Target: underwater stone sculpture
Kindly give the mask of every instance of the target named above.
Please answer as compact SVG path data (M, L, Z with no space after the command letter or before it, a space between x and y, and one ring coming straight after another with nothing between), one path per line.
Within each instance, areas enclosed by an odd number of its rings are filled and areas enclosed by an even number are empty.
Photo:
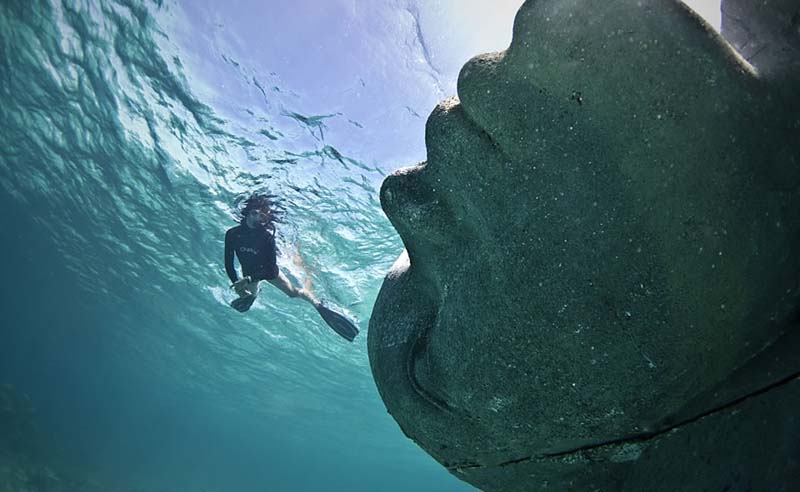
M478 56L463 66L458 85L459 98L441 102L429 117L426 137L428 162L389 175L381 190L382 205L407 248L384 281L370 323L368 346L373 374L384 402L407 435L459 477L484 491L583 490L787 490L800 476L800 338L798 310L800 271L800 131L798 95L757 72L680 2L667 0L528 0L516 16L512 46L505 52Z

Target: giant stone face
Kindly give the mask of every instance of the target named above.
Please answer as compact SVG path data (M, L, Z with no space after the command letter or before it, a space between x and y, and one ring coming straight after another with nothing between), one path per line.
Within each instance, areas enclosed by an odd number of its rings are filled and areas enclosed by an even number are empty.
M682 484L746 490L746 486L785 484L800 472L800 424L791 409L800 406L800 349L797 312L800 272L800 129L797 92L762 76L679 2L663 0L528 0L516 17L513 42L506 52L478 56L463 66L455 98L437 105L427 123L428 162L396 172L382 186L381 203L407 248L385 280L370 322L369 349L373 373L388 409L405 433L456 475L486 491L575 490L679 490ZM757 453L749 441L758 439L771 450Z

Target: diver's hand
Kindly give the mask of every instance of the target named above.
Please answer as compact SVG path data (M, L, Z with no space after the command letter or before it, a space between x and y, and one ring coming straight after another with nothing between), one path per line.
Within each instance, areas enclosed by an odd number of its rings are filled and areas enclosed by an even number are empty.
M231 286L240 297L244 297L248 296L253 295L251 291L247 288L251 281L250 277L245 277L232 284Z

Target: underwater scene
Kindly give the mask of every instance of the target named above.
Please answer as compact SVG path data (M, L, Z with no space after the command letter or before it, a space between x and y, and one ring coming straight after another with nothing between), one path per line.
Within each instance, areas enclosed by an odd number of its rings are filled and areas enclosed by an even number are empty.
M786 144L800 127L791 105L794 81L765 87L754 81L758 71L722 44L719 1L677 1L499 0L6 0L0 3L0 196L3 272L0 300L0 492L204 492L654 490L640 485L663 480L627 466L682 453L666 440L648 449L644 442L714 415L745 393L755 395L800 379L787 337L797 307L796 264L797 146ZM775 454L796 457L796 418L758 416L759 421L787 423ZM760 483L782 483L786 466L758 466L776 472L765 482L736 475L734 490L757 490ZM746 166L773 147L766 178ZM721 328L763 323L770 327L754 335ZM754 294L735 283L743 277L771 287ZM708 273L682 258L706 252ZM763 189L767 198L738 201L743 189ZM686 165L708 158L723 163L702 172ZM544 165L567 162L583 181ZM719 484L686 477L694 491ZM582 475L590 463L603 469L603 478ZM737 110L733 99L750 102L758 111ZM739 130L749 124L764 130L746 138ZM592 243L597 236L623 238L620 243ZM800 11L786 20L800 33ZM750 251L759 261L730 263ZM699 349L715 339L720 353ZM762 355L774 364L751 369ZM692 310L700 297L712 308ZM723 117L695 121L698 113Z
M372 380L366 350L367 322L382 278L404 247L379 207L377 191L385 174L424 158L424 119L437 100L454 91L455 73L471 53L487 49L463 43L452 19L446 30L430 31L451 5L418 5L414 2L300 1L172 2L167 1L2 1L0 16L2 46L0 194L5 265L0 299L4 315L0 358L0 491L157 491L470 490L406 438L386 411ZM351 344L334 332L311 306L263 282L261 295L245 315L228 306L236 296L225 273L223 254L225 231L236 225L241 201L255 192L275 196L283 213L275 235L278 266L287 278L353 319L361 333ZM515 5L508 4L496 30L480 39L508 44Z

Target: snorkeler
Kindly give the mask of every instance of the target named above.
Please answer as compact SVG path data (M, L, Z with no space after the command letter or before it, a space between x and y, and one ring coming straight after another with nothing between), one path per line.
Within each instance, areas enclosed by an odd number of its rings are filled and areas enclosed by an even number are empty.
M225 269L239 298L231 302L231 306L239 312L245 312L250 308L260 291L260 281L267 281L292 298L301 298L314 306L328 325L341 336L351 342L359 332L353 322L343 315L332 310L316 299L309 289L296 288L277 266L277 253L275 239L275 213L269 195L255 194L245 200L241 213L240 224L228 230L225 236ZM238 258L242 271L241 279L234 265L234 255Z

